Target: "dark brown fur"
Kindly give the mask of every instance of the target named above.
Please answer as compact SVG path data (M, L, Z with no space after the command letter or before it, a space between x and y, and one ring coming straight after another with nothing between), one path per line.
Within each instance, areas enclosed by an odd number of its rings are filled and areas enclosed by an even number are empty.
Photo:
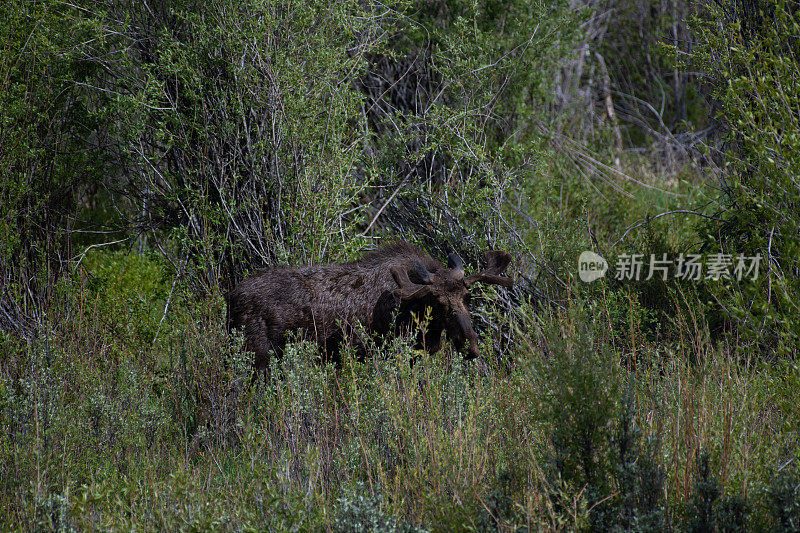
M450 255L448 268L409 243L399 242L367 254L359 260L351 263L296 267L272 267L260 272L241 283L229 296L230 327L243 329L246 349L255 353L255 369L266 369L271 352L280 358L290 332L297 332L317 342L326 358L338 362L340 341L359 323L366 332L380 337L410 329L413 324L412 314L423 312L426 307L433 309L426 335L417 334L416 346L434 353L441 349L443 331L469 359L478 356L477 338L473 330L468 308L469 286L476 281L511 286L511 279L500 275L511 260L507 253L495 251L486 253L488 269L465 278L460 258Z

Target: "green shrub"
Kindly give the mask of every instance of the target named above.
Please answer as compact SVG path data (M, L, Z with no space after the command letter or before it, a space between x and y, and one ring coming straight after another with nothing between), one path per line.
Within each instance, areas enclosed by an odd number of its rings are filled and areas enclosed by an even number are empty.
M760 0L756 2L727 6L705 1L700 16L694 19L693 28L700 44L689 56L688 66L702 71L708 81L719 121L723 125L728 146L718 206L723 223L702 224L701 234L709 251L762 257L758 280L722 281L709 288L707 312L719 314L721 320L733 326L741 337L748 339L766 356L796 354L800 329L800 308L797 304L800 288L797 272L800 265L800 217L796 202L800 192L796 177L800 172L800 97L795 89L800 69L800 56L790 43L800 24L800 14L794 2L782 0Z
M721 492L717 478L712 474L709 451L700 450L697 457L697 475L694 486L694 491L688 517L687 530L691 532L702 532L714 530L716 521L715 505Z
M793 465L784 468L773 477L767 491L766 505L768 512L772 519L772 531L779 532L793 532L800 531L800 478L797 467Z
M338 498L338 513L332 527L333 531L344 533L421 533L427 530L412 525L387 512L382 493L378 491L371 496L363 485L357 484L354 490L348 490Z
M111 335L146 347L154 341L162 328L167 330L175 320L165 320L167 298L171 297L169 279L171 273L169 268L165 266L163 258L141 255L131 251L116 251L92 250L82 263L89 280L88 289L92 292L86 296L88 305L96 306L93 312L98 313L107 324Z
M584 323L583 313L574 312L576 322L569 321L573 328L546 336L547 358L531 365L539 390L537 403L541 410L538 416L547 429L551 445L550 485L556 489L550 492L555 503L561 500L561 489L574 493L584 502L588 528L594 530L661 531L666 525L666 508L663 499L663 488L666 478L660 455L660 442L643 434L638 425L632 385L626 388L616 352L602 337L593 335L591 326Z

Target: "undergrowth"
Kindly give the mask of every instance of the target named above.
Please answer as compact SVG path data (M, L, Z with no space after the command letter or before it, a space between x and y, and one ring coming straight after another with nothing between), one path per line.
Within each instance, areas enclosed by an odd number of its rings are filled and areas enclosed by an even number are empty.
M370 350L366 358L355 358L347 348L342 368L321 364L313 344L293 343L282 360L272 361L269 378L249 389L250 355L241 351L242 338L225 333L224 307L218 297L199 304L179 293L154 343L152 328L120 329L116 311L108 306L127 290L117 279L98 277L96 283L67 285L51 310L54 326L42 338L10 352L0 368L0 469L0 515L4 528L85 529L236 529L367 531L472 530L495 531L582 529L634 531L737 529L788 531L797 524L797 409L793 391L800 375L795 365L757 362L698 331L696 339L655 344L644 337L636 341L636 365L630 365L630 344L614 332L623 319L601 309L620 304L610 291L589 314L587 303L573 298L568 309L545 312L524 304L512 320L516 350L499 358L485 345L485 358L466 363L449 347L435 356L414 351L402 337ZM140 293L149 307L164 310L164 284ZM111 253L108 260L136 265L154 260ZM677 316L686 331L698 317Z

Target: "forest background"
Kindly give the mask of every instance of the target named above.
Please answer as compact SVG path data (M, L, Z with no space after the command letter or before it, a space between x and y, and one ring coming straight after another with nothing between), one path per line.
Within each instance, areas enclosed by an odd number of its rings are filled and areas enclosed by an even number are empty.
M800 527L800 368L798 362L800 271L800 6L797 1L571 0L415 0L98 2L6 1L0 7L0 529L434 531L438 530L797 531ZM473 271L486 248L511 252L515 287L475 293L473 311L483 356L466 364L451 348L408 365L415 353L403 338L373 349L363 361L348 355L341 369L316 363L314 348L299 341L274 365L270 381L247 390L252 356L226 328L225 294L247 275L266 265L346 261L395 238L416 242L438 259L456 251ZM584 249L600 254L613 266L629 256L762 257L759 277L681 280L673 263L666 278L579 280L577 259Z

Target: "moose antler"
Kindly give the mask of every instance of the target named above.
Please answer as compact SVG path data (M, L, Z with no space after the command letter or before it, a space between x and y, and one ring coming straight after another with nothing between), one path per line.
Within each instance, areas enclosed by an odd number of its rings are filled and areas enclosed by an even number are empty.
M417 260L415 260L413 269L416 274L422 280L423 284L417 284L411 281L408 276L408 272L401 268L393 267L390 270L393 277L399 286L395 293L402 299L409 300L424 297L432 291L431 284L433 280L433 274L429 271Z
M487 266L484 270L469 276L465 279L465 283L468 287L477 282L500 285L510 288L513 284L513 280L509 277L501 276L511 262L511 257L508 253L497 250L483 252Z

